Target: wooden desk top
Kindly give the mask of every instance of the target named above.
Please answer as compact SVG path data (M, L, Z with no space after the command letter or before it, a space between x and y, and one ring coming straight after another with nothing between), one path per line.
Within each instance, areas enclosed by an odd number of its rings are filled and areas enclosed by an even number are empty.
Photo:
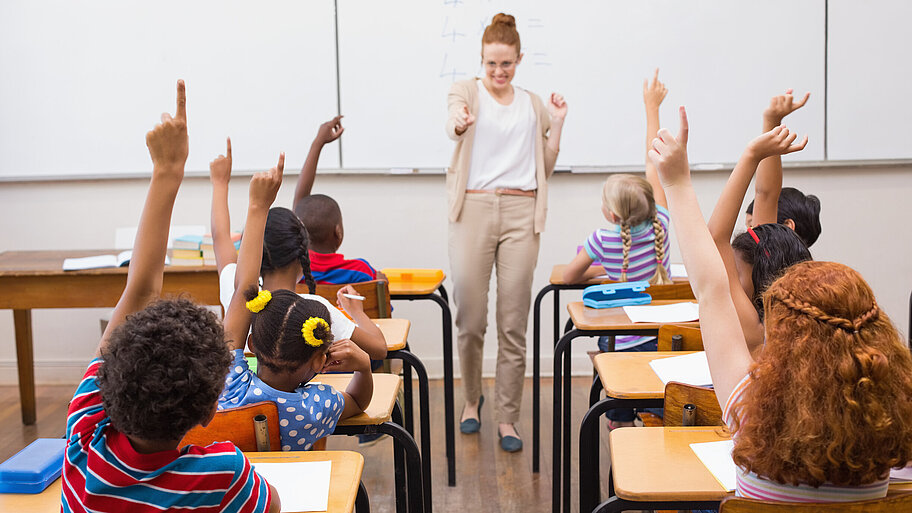
M62 265L64 258L92 256L119 253L114 250L68 250L64 251L9 251L0 253L0 309L69 308L110 307L115 306L126 284L127 268L110 268L63 272ZM214 266L191 267L175 266L165 266L162 297L181 295L188 296L200 304L219 305L217 272Z
M582 330L605 330L609 329L624 330L656 330L663 324L659 323L632 323L622 307L601 309L587 308L582 301L568 303L567 309L576 328ZM650 305L655 306L694 301L680 300L653 300ZM674 323L681 325L698 327L700 323Z
M393 374L379 373L373 373L373 393L371 401L365 411L342 421L338 424L344 426L359 425L374 425L389 421L402 383L401 377ZM352 374L318 374L311 381L330 385L337 390L345 390L352 379Z
M613 352L601 353L595 356L594 365L607 396L620 399L658 399L664 397L664 384L649 365L650 361L669 357L686 355L693 352Z
M356 452L346 451L293 451L291 452L266 452L245 454L251 462L307 462L332 460L332 466L328 512L349 513L353 511L364 462L362 455ZM0 494L0 511L27 513L50 513L60 511L61 499L61 479L58 479L40 494Z
M729 438L720 427L648 427L644 428L622 428L610 431L609 442L616 495L623 499L638 501L692 500L720 500L729 494L715 479L688 445L692 443L717 441Z
M436 291L447 277L441 269L407 269L387 268L380 270L387 276L388 282L388 288L390 296L405 295L423 295L430 294Z
M371 319L380 329L386 341L388 351L392 351L404 349L406 345L410 328L410 321L406 319L393 318L395 319Z

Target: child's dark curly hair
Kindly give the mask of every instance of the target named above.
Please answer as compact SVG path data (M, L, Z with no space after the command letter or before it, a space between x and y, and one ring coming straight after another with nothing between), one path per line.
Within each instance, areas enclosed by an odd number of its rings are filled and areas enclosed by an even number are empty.
M144 309L131 315L111 333L109 343L102 355L104 360L98 372L97 379L105 409L115 428L123 433L149 440L179 440L192 428L207 418L221 393L231 360L224 338L223 328L214 313L186 299L157 300Z
M249 342L252 351L257 355L258 363L276 372L291 371L310 360L316 353L326 351L333 340L333 336L330 329L331 321L328 309L320 302L303 298L294 292L287 290L276 290L271 292L272 297L262 310L254 314L251 326L251 338ZM326 321L325 325L317 327L313 332L313 336L323 344L319 346L312 346L306 342L302 330L304 323L314 316ZM248 301L254 299L259 291L254 285L244 292Z
M263 251L261 267L261 274L280 269L297 260L302 268L304 279L310 294L315 294L316 286L311 271L309 252L309 234L303 223L291 210L281 207L272 207L268 213L264 234Z

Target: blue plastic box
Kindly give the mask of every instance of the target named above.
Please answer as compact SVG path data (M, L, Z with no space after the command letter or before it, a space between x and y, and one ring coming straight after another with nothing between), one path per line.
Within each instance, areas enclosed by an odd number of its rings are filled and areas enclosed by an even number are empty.
M637 305L649 304L652 299L650 295L643 291L651 285L646 281L614 283L595 285L585 288L583 294L583 301L585 306L598 309Z
M39 438L0 465L0 493L23 493L36 494L41 492L61 475L66 444L66 439L59 439Z

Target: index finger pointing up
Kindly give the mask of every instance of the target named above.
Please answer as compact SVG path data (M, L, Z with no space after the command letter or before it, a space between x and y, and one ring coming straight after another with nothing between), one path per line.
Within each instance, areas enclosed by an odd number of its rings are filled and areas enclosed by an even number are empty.
M284 167L285 157L285 153L281 152L279 157L277 166L276 168L280 175L283 173Z
M176 119L182 120L186 121L187 118L186 113L186 99L185 84L183 80L179 79L177 83L177 102Z
M688 138L689 130L689 126L686 111L684 106L681 106L679 110L680 116L680 124L679 133L677 138L679 143L686 146Z

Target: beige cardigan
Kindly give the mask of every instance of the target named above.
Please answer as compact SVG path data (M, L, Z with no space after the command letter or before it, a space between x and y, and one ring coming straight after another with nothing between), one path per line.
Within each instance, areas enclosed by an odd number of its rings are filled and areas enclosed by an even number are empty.
M470 112L477 117L479 107L477 86L474 79L454 82L448 95L448 118L445 129L448 136L457 142L450 166L447 171L448 210L450 223L458 221L464 201L471 159L475 125L470 126L462 135L456 135L454 119L462 115L463 107L468 106ZM547 148L548 133L550 129L550 114L540 98L533 93L529 92L537 122L537 130L542 136L535 139L535 153L537 190L535 199L534 222L534 233L541 233L544 229L547 210L547 180L553 172L558 153Z

